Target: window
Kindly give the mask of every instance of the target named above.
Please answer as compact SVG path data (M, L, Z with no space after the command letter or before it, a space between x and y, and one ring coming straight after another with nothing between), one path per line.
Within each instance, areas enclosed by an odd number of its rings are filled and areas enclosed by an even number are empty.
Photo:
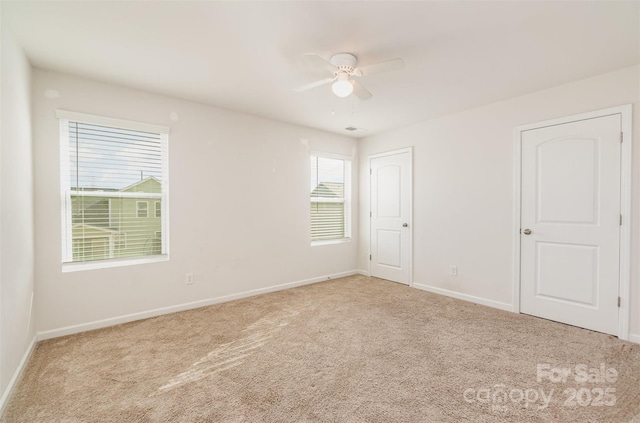
M58 110L57 114L60 121L62 218L62 249L63 271L67 264L81 262L98 262L89 268L105 267L149 260L166 260L168 253L168 223L167 217L168 197L168 128ZM149 204L154 201L156 219L141 219L149 217Z
M350 182L351 172L351 161L346 158L341 158L334 156L325 156L320 154L311 154L310 164L311 172L310 198L311 204L311 243L323 243L327 241L345 240L351 238L351 186Z
M137 217L140 218L148 218L148 202L146 201L137 201L136 203L136 207Z

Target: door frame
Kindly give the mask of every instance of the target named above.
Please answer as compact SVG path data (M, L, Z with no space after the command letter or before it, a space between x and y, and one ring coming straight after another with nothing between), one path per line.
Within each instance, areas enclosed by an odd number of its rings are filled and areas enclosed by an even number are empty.
M521 146L522 132L529 130L617 114L621 114L621 129L623 136L621 151L621 204L622 224L620 228L620 244L619 293L621 300L618 312L618 339L629 340L630 304L630 283L631 247L631 207L632 193L631 189L632 167L632 104L625 104L620 106L553 119L515 127L513 136L514 154L514 176L513 233L513 280L512 291L513 311L520 314L521 262L521 178L522 156Z
M408 182L409 184L409 216L408 220L409 226L409 281L408 286L413 287L413 146L403 148L369 155L368 158L368 167L370 171L369 176L369 209L370 213L369 220L369 254L371 258L372 251L371 239L372 227L371 211L372 209L371 200L372 178L371 180L372 164L372 160L375 159L400 154L405 153L409 153L409 173L410 177ZM368 272L371 276L371 259L368 262Z

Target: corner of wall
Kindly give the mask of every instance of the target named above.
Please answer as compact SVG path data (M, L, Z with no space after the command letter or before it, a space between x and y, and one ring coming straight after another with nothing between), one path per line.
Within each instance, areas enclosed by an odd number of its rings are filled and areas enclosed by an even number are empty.
M35 350L37 344L38 338L35 334L22 357L18 366L14 372L12 377L9 382L7 386L2 393L0 397L0 418L4 412L5 408L9 401L13 392L13 390L21 378L32 355Z
M0 115L3 123L0 134L2 141L0 145L0 230L2 234L0 246L0 411L4 408L13 388L19 379L36 342L34 299L35 284L34 219L31 90L31 66L23 50L3 20L1 43L1 83L2 87Z

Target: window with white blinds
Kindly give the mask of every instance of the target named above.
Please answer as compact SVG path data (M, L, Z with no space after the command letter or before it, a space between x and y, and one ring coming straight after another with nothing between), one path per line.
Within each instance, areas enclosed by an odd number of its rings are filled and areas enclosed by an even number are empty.
M109 262L143 258L166 257L168 250L168 170L167 166L168 128L63 111L57 111L60 122L61 156L62 232L62 263L105 261Z
M328 157L312 154L310 160L311 175L310 179L311 229L311 243L332 240L346 239L351 237L351 185L350 181L351 171L351 161L345 158Z

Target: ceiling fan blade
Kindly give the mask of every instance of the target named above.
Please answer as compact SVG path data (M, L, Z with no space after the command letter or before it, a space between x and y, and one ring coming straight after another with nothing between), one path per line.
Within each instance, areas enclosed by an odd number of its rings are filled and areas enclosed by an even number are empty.
M302 55L306 57L310 60L316 65L327 70L333 74L339 70L338 68L320 56L314 53L306 53Z
M308 90L324 85L328 84L334 81L335 77L333 78L328 78L311 83L295 88L294 91L299 92L307 91Z
M360 67L354 70L353 75L356 76L367 76L390 71L397 70L404 68L404 61L400 58L396 58Z
M353 80L353 88L354 86L353 94L363 101L371 98L372 97L372 93L370 92L365 88L357 81Z

